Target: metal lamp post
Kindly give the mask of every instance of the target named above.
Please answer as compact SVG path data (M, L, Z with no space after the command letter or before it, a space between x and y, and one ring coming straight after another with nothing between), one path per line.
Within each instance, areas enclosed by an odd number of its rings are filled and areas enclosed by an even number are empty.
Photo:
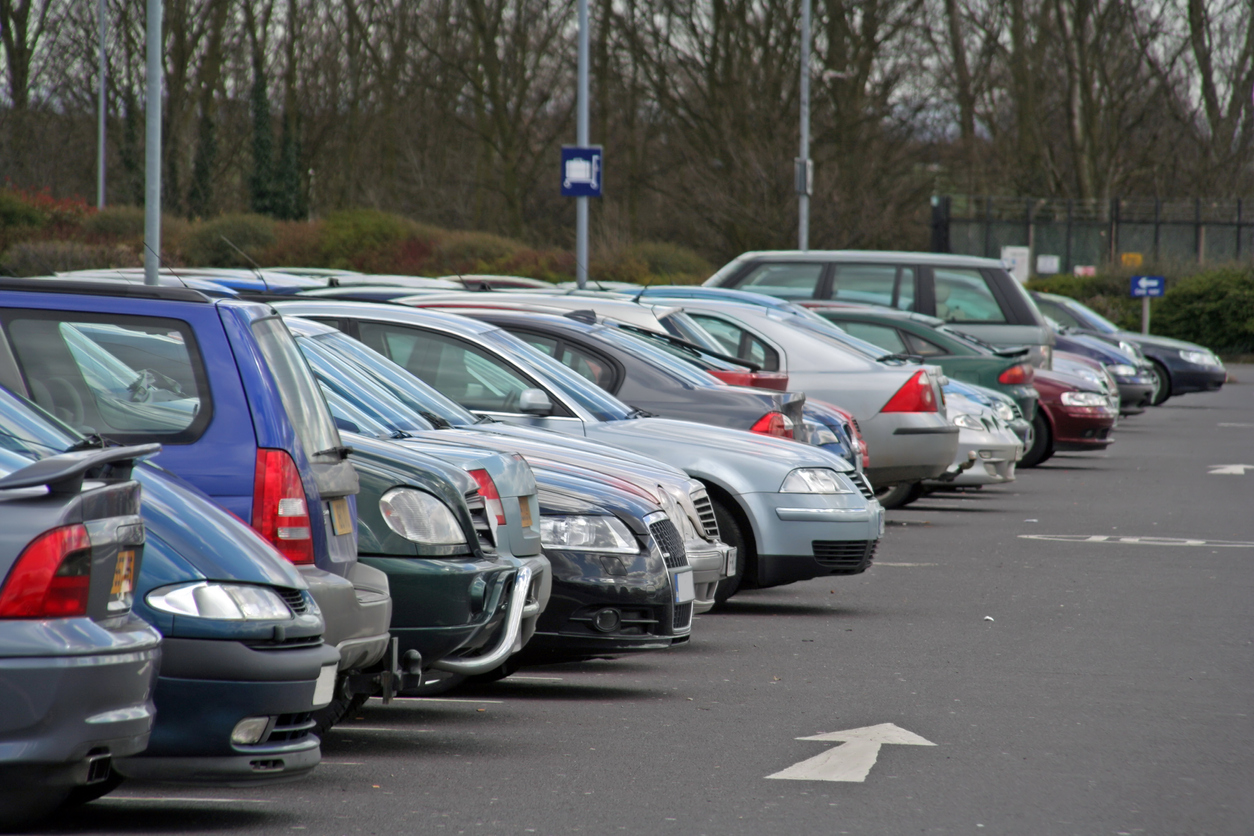
M160 263L161 231L161 158L162 78L162 0L147 0L146 45L146 110L144 264L145 285L158 285Z

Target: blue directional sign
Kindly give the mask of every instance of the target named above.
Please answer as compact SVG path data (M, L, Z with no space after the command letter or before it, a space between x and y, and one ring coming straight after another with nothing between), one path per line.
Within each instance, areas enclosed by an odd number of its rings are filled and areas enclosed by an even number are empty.
M602 146L563 146L561 158L561 195L569 197L602 197Z
M1161 276L1131 276L1131 297L1160 297L1164 295L1165 285L1165 278Z

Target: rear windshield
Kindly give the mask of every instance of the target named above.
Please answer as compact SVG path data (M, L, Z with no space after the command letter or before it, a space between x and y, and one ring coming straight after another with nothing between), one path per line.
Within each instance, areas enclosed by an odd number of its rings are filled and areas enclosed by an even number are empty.
M662 371L692 387L703 388L720 385L718 381L712 378L703 370L693 365L695 358L691 361L681 359L673 354L660 349L654 344L639 338L634 334L627 333L617 328L602 326L593 332L595 336L615 345L624 351L651 364Z
M339 460L340 437L327 406L313 378L290 333L277 316L255 321L252 325L252 330L278 388L285 410L306 453L312 459L324 454Z

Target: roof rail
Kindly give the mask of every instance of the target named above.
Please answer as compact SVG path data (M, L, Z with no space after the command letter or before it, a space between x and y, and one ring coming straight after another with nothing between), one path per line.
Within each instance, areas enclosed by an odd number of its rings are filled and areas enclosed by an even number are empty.
M83 295L162 299L189 302L211 302L210 297L198 290L182 287L136 284L103 280L97 281L77 281L52 278L16 278L0 277L0 290L6 290Z

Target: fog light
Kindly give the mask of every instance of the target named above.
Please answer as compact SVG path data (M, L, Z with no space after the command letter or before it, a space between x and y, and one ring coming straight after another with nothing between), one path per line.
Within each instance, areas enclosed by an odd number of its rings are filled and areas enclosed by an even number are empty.
M248 745L258 743L265 734L270 724L271 717L248 717L237 723L232 732L230 738L232 743L242 745Z
M983 459L988 459L994 457L994 451L990 450L979 450L979 457Z
M621 623L621 615L616 609L610 608L605 608L598 611L593 618L593 625L598 631L606 633L611 633L617 630Z

